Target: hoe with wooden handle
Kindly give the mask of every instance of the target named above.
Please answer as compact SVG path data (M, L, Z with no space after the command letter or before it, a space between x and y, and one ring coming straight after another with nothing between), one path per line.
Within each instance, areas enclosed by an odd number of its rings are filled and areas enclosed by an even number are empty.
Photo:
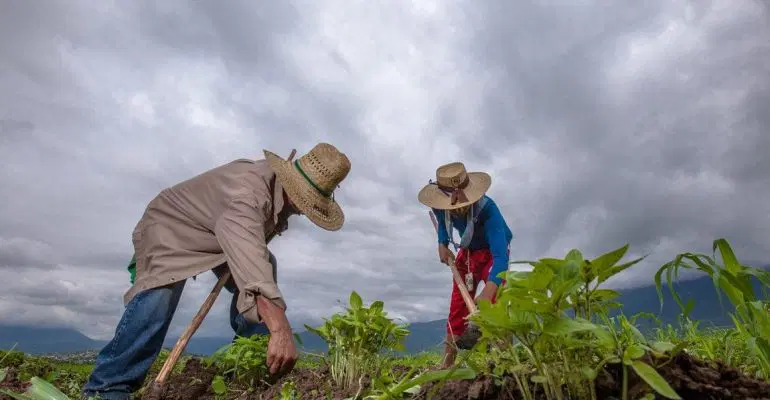
M449 250L450 255L449 266L453 274L454 280L469 311L469 316L475 314L478 310L472 296L469 294L468 289L457 268L455 255ZM454 342L460 349L469 349L475 344L481 335L481 333L475 325L471 323L469 323L467 328L459 338ZM429 211L430 216L435 230L438 231L437 219L433 211Z
M191 322L177 341L150 388L149 393L151 398L162 398L165 383L171 371L185 349L192 336L198 328L213 305L222 288L231 276L229 269L222 274L194 317ZM265 240L267 244L274 237L276 232L272 231ZM296 149L293 149L287 160L291 161L296 153Z
M470 314L473 314L478 310L475 303L467 288L466 284L460 274L455 264L456 260L455 256L450 249L449 253L450 255L449 266L452 272L455 281L466 304L466 305L470 311ZM434 228L438 230L437 220L435 215L432 210L428 212L431 218Z

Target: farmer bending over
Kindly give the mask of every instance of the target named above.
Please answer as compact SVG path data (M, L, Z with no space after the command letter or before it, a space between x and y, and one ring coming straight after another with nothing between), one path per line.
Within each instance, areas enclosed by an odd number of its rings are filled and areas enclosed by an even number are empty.
M419 192L418 198L421 203L433 209L438 221L438 254L441 262L449 265L451 254L447 244L451 242L458 251L455 264L460 275L465 278L469 293L474 297L479 281L485 281L484 288L475 300L485 299L493 303L498 288L502 281L497 275L508 269L509 257L509 245L512 238L512 233L496 204L491 198L485 195L491 184L491 177L485 172L467 172L464 165L459 162L442 165L436 171L436 182L431 182ZM448 369L454 362L457 347L465 349L472 347L478 336L469 336L467 341L458 339L466 332L469 311L454 279L447 324L447 334L443 367ZM455 243L453 239L453 227L457 230L461 238L460 243Z
M266 239L273 233L279 234L288 228L287 218L295 214L304 214L315 224L329 231L339 230L345 221L343 213L332 192L347 175L351 166L349 159L332 145L321 143L295 161L285 160L266 150L264 160L239 159L217 167L162 191L149 204L133 232L136 266L135 281L124 297L125 309L112 339L99 353L95 367L83 391L85 397L100 395L102 399L127 399L140 388L161 348L187 279L210 270L219 276L229 269L231 277L227 287L233 294L229 320L237 336L247 336L267 330L270 335L267 352L267 363L271 374L285 374L292 369L298 356L290 325L285 315L286 304L276 282L276 260L268 249Z

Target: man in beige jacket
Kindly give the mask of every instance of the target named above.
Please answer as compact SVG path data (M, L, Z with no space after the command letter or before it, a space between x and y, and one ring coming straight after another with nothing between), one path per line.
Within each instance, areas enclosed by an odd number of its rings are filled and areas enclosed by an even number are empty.
M220 166L164 190L150 202L133 232L136 266L136 280L124 297L125 310L112 339L99 353L95 367L83 391L84 397L99 395L103 400L126 399L140 388L161 348L187 279L210 270L219 275L229 269L231 276L227 289L234 294L230 312L232 326L237 335L249 336L265 326L270 335L267 353L267 363L271 374L285 374L293 368L297 355L290 324L285 316L286 304L276 282L276 261L267 248L266 237L283 232L291 215L302 214L324 230L335 231L343 226L345 216L332 194L351 169L350 160L332 145L321 143L295 161L285 160L266 150L264 160L239 159Z

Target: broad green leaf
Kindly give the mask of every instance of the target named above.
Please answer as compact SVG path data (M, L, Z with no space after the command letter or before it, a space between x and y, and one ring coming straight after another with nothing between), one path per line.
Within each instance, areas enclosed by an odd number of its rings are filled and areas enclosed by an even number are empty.
M30 385L22 396L25 397L19 397L11 396L17 399L51 400L70 400L68 396L67 396L50 383L38 377L32 377L30 380Z
M607 301L615 298L621 295L616 291L608 289L597 289L591 293L591 299L598 301Z
M599 274L613 266L623 257L629 248L629 244L625 244L624 246L601 255L595 259L591 260L591 263Z
M400 383L394 387L388 389L389 394L377 397L379 399L389 399L393 396L400 397L399 394L407 392L411 389L432 381L459 380L470 380L476 378L475 370L468 368L454 370L452 369L447 370L429 371L409 380Z
M362 307L363 303L361 297L354 291L352 291L350 295L349 302L350 306L354 309L358 309Z
M675 349L676 347L673 343L669 342L660 341L656 341L651 344L651 346L656 352L661 353L666 353L671 351Z
M560 318L544 324L543 333L550 335L566 335L578 332L598 330L600 327L584 319L576 318L577 319L565 318Z
M644 348L638 345L631 345L624 351L623 358L624 363L630 365L634 359L636 360L644 356L645 352Z
M623 264L612 266L612 267L600 272L599 273L598 283L600 284L604 282L613 276L638 263L648 256L647 255L640 257L629 262Z
M224 381L222 376L218 375L213 379L211 384L212 388L216 394L222 395L226 393L227 391L227 387Z
M659 394L669 399L681 400L681 398L659 373L655 369L643 362L639 361L634 361L631 365L635 372L640 377Z
M605 328L600 326L600 328L592 331L597 338L598 343L603 347L608 348L606 349L611 349L615 347L615 342L611 334Z
M543 384L547 383L547 378L543 376L539 375L536 375L531 377L531 381L535 383L538 383Z
M571 249L567 254L565 258L566 261L574 262L580 265L584 262L584 258L582 254L579 250L575 249Z
M541 290L547 288L553 279L555 275L551 269L545 268L539 268L534 270L533 270L526 281L526 287L535 290Z

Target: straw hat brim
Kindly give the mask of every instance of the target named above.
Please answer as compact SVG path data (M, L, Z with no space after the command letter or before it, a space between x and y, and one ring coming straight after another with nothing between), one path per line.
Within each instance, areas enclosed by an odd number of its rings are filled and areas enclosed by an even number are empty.
M344 214L339 204L330 198L325 197L309 184L297 170L291 161L286 160L267 150L263 150L267 161L288 196L298 209L316 225L328 231L336 231L344 225Z
M464 191L464 192L469 201L465 202L460 202L452 205L449 197L440 190L436 184L429 184L423 187L418 195L418 200L423 204L429 207L441 210L451 210L463 207L474 203L482 198L491 186L491 176L484 172L468 172L469 182Z

